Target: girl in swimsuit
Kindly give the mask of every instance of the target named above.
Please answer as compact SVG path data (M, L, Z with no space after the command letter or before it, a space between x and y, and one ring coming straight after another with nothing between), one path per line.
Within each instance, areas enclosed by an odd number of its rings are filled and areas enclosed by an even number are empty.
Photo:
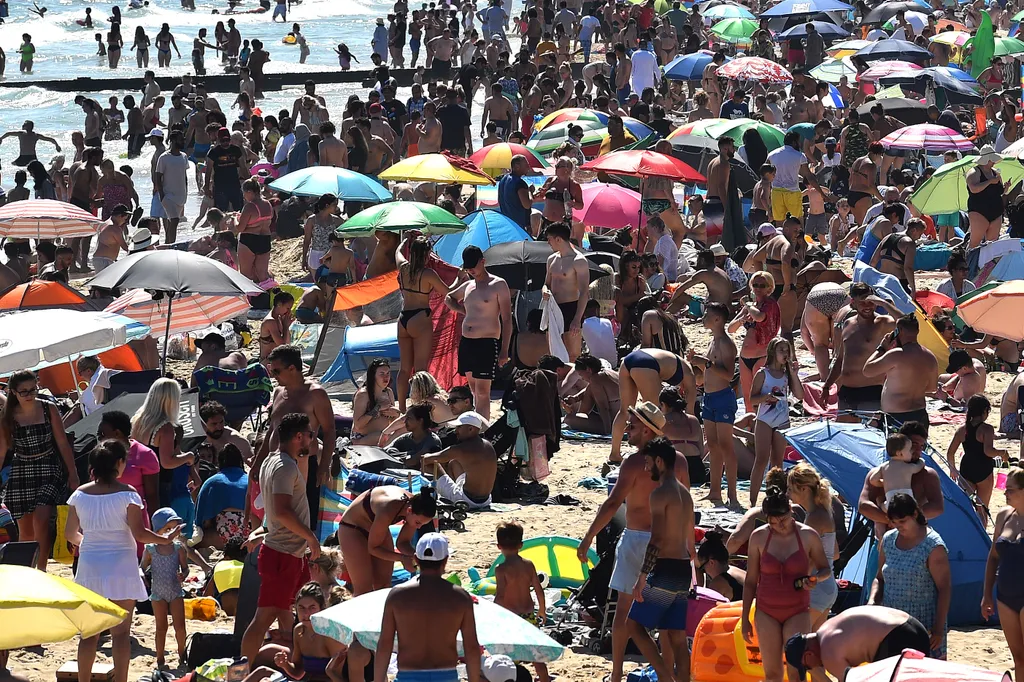
M947 451L947 460L954 480L961 479L973 487L983 507L979 512L982 523L987 525L988 519L987 509L991 498L994 485L994 458L999 457L1008 459L1008 451L994 447L995 429L986 422L991 410L991 404L984 395L975 395L968 400L965 424L959 427L954 434ZM957 468L955 455L962 444L964 453Z
M142 26L138 26L136 29L134 40L130 49L136 52L136 56L138 68L144 68L148 69L149 65L149 47L151 42Z
M401 415L394 405L394 396L389 386L391 382L391 371L389 362L381 357L372 361L367 370L366 381L353 397L353 417L351 440L353 444L378 445L383 430L393 421Z
M290 325L293 320L292 313L292 308L294 304L293 294L277 289L271 291L274 297L271 310L261 323L259 335L260 361L264 362L271 351L282 345L290 344Z
M783 682L783 645L792 635L811 631L810 592L818 582L822 582L832 576L821 540L816 530L793 519L789 498L781 488L770 487L761 508L768 524L753 531L749 540L747 570L745 579L741 629L743 638L748 644L752 642L754 628L749 616L755 596L757 607L755 615L756 627L766 682ZM791 670L789 679L796 679L796 672Z
M329 193L321 196L314 206L314 210L305 223L302 253L304 254L303 259L315 281L317 272L323 258L331 247L329 240L330 235L342 222L338 215L338 198L333 194Z
M788 475L788 490L790 501L799 505L807 512L804 523L819 534L830 571L837 553L836 548L837 539L835 521L832 511L833 503L829 482L823 478L807 463L801 462L791 469ZM811 592L810 606L811 610L812 632L818 629L825 621L838 595L838 586L833 575L830 574L826 580L817 582Z
M1024 679L1024 634L1021 613L1024 608L1024 583L1020 579L1024 566L1024 504L1024 468L1014 467L1008 471L1005 491L1007 505L998 511L995 517L992 543L988 556L981 609L982 617L988 619L998 610L1004 635L1015 662L1015 679ZM996 605L993 604L993 588L996 588Z
M725 596L728 601L741 601L746 572L739 568L729 564L729 552L724 543L724 537L722 532L714 530L705 532L703 540L697 552L697 570L705 575L705 587Z
M700 421L693 415L686 412L687 403L680 393L678 387L665 387L659 395L659 406L666 418L663 432L677 451L685 456L687 460L690 487L702 485L708 481L708 470L704 461L706 453L704 436Z
M775 287L774 277L767 271L754 272L750 279L750 286L754 298L743 300L736 316L726 329L733 335L741 326L747 330L739 352L740 368L740 383L745 405L749 405L754 374L763 366L766 360L768 343L777 335L780 328L781 311L778 304L769 294Z
M328 605L324 590L318 582L308 582L300 588L296 596L294 607L297 620L292 630L291 647L275 644L268 644L262 647L253 662L256 673L260 664L275 668L286 675L288 679L323 682L339 678L348 648L338 641L316 633L311 623L311 616L326 609ZM338 675L333 678L327 674L329 668ZM273 670L262 668L268 675L273 674Z
M796 287L797 271L801 265L796 246L799 239L800 221L797 217L788 216L783 223L780 234L768 240L747 262L754 264L763 263L764 269L771 273L776 284L770 296L778 302L781 313L781 332L784 337L791 338L796 312L797 296Z
M270 226L274 218L274 210L271 204L261 196L261 186L257 178L248 178L242 186L245 204L238 218L236 230L239 242L238 256L240 273L255 282L262 283L270 279L269 267L272 239Z
M425 487L415 495L397 486L376 486L362 493L350 504L342 517L337 533L339 546L345 559L345 565L349 575L349 584L354 597L390 586L395 562L401 562L407 571L414 571L412 540L417 530L432 521L436 511L436 500L433 488ZM396 542L392 537L390 526L404 521Z
M403 254L405 243L396 252L399 286L403 299L403 307L397 322L397 334L401 363L397 387L399 410L405 412L409 378L416 372L426 371L433 354L433 326L431 317L430 298L432 292L443 293L447 291L447 286L434 270L426 266L431 255L431 244L425 236L408 236L405 241L408 246L408 260Z
M767 362L755 375L752 382L750 403L745 403L748 410L758 409L754 428L755 460L750 479L750 504L754 507L760 492L762 478L766 467L781 467L787 444L782 431L789 427L789 409L788 396L791 391L798 399L803 399L803 389L797 371L797 363L791 361L791 347L788 341L778 337L771 340L767 347Z
M449 398L431 374L425 370L414 373L409 383L409 393L408 400L414 405L420 403L428 403L431 407L430 420L435 424L444 424L454 419L454 415L449 405ZM408 431L404 423L405 419L403 415L391 423L382 433L382 437L389 442Z

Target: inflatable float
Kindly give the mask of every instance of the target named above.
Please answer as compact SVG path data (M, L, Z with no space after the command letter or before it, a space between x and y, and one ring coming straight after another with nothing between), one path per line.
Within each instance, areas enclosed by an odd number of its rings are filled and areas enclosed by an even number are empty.
M525 540L519 555L533 562L536 570L549 576L549 585L554 588L579 588L589 577L590 571L599 560L597 553L592 548L588 552L588 564L581 564L576 555L580 540L562 536L541 536ZM496 569L504 560L504 555L499 555L492 564L487 575L493 577Z
M294 45L296 42L296 38L293 34L289 33L289 34L283 37L281 43L288 45Z
M755 632L752 644L747 644L742 637L741 618L742 602L729 602L713 607L701 619L694 634L691 652L691 681L696 682L720 682L725 679L731 682L759 682L765 678Z

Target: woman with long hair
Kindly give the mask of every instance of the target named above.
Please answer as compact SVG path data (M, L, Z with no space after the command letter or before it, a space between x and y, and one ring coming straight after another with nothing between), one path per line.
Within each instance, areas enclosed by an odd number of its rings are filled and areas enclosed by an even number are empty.
M149 599L136 556L136 542L163 545L171 545L180 533L180 526L165 534L157 534L145 527L142 499L132 486L117 481L127 465L128 450L122 442L106 439L90 453L90 474L93 482L84 484L70 496L68 514L63 536L80 551L74 579L76 583L114 602L127 612L127 616L110 630L114 668L113 682L127 682L131 657L130 633L135 602ZM78 646L79 682L89 682L100 635L81 639Z
M835 522L832 512L833 500L828 480L822 478L815 469L805 462L800 462L788 472L788 492L790 500L805 510L806 514L804 523L815 530L820 537L829 568L831 571L836 553L837 538ZM817 630L825 621L838 595L838 586L833 575L830 574L826 580L817 582L811 592L810 600L812 631Z
M777 336L780 328L781 313L778 303L769 295L775 287L775 278L768 271L758 271L751 275L749 285L753 296L742 299L736 316L728 326L727 331L732 335L742 326L746 331L739 353L740 384L745 405L750 405L752 384L754 375L765 363L767 358L767 347L770 341Z
M418 371L410 378L408 401L413 404L425 403L431 406L430 417L433 424L444 424L454 419L454 414L450 406L451 401L446 393L440 386L432 375L426 371ZM395 437L407 432L403 417L396 418L382 433L382 439L390 442Z
M729 552L725 544L723 532L715 530L706 531L697 553L697 570L705 576L704 586L721 594L729 601L742 601L743 593L746 572L742 569L729 564Z
M317 269L321 266L321 260L331 248L329 237L342 222L338 214L339 202L337 195L328 193L320 196L314 205L313 212L305 222L302 252L302 260L307 266L315 282Z
M315 632L311 623L311 616L328 608L330 594L317 582L311 581L300 587L294 599L295 622L291 634L291 647L274 643L263 646L254 660L254 673L265 673L268 677L281 670L289 679L323 682L342 678L348 647L338 641Z
M749 616L755 596L757 606L755 616L756 628L766 682L781 682L783 678L783 646L792 635L811 632L810 593L817 583L827 580L831 573L820 537L812 528L794 520L790 501L785 490L773 486L768 490L761 507L767 523L751 533L748 545L748 559L744 586L741 631L746 643L752 643L754 628ZM795 671L790 670L789 679L797 679Z
M994 485L994 458L1001 457L1008 460L1008 450L994 448L995 429L986 422L991 410L991 404L986 396L979 394L968 398L965 423L956 430L947 450L947 459L951 475L969 483L974 489L983 508L978 510L982 523L988 524L988 508ZM956 451L963 446L963 454L958 467L955 460Z
M154 449L160 462L160 507L172 507L190 528L194 511L194 507L188 487L192 465L196 462L193 454L178 454L175 430L178 420L181 390L177 382L169 378L160 378L150 387L142 405L132 417L131 439Z
M771 340L767 347L767 362L754 376L751 388L751 396L748 409L758 408L754 430L755 460L750 479L750 505L755 506L760 492L762 478L766 468L781 466L787 444L782 432L790 426L788 397L790 393L802 401L803 389L798 373L798 364L793 356L791 344L783 338L778 337Z
M383 431L391 422L399 417L400 413L395 407L395 398L389 386L391 382L391 369L388 360L376 357L368 366L364 384L353 397L353 420L351 434L352 444L378 445Z
M136 56L138 68L148 68L149 62L149 49L151 42L142 26L137 26L134 37L133 43L130 49L136 52Z
M10 377L0 420L0 453L14 452L10 474L0 500L7 508L18 525L20 541L37 541L41 549L35 566L45 572L53 539L49 524L57 508L68 492L78 488L79 480L72 449L64 429L60 414L55 404L39 398L37 378L32 371L19 371Z
M408 246L408 260L403 254L403 245L395 252L398 268L398 280L403 299L403 307L397 322L397 334L401 363L397 387L398 405L401 412L405 411L409 379L412 374L426 371L433 353L433 329L430 304L430 294L435 293L442 295L447 293L448 287L436 272L427 266L432 247L425 236L411 236L404 241Z
M237 221L236 230L239 242L238 257L240 273L256 283L261 283L270 279L269 267L272 244L271 225L274 218L274 208L262 195L262 186L256 178L248 178L242 185L243 195L245 203Z
M412 540L417 530L433 520L436 510L436 496L433 488L425 487L415 495L397 486L377 486L359 495L347 508L341 519L337 533L340 548L344 557L354 596L390 586L395 561L401 562L407 570L414 571ZM396 542L392 540L390 526L400 521L404 522Z
M38 160L32 160L25 169L32 177L34 188L34 197L37 199L44 199L57 200L57 195L55 186L45 166Z
M898 609L917 619L929 631L931 651L925 653L933 658L946 659L946 626L952 591L949 559L944 540L928 524L914 497L903 493L895 493L889 502L886 511L889 522L894 528L885 533L879 546L878 569L868 603Z
M353 124L344 132L350 144L348 157L350 170L361 173L365 172L369 154L368 147L364 134L357 124Z
M1014 467L1008 471L1005 492L1007 506L998 511L994 520L993 541L987 559L981 614L986 620L998 611L1000 625L1014 661L1015 674L1013 679L1024 679L1024 590L1024 583L1020 580L1024 571L1024 523L1021 518L1024 513L1024 468ZM993 604L993 588L997 590Z
M686 411L687 401L680 393L678 387L670 386L662 389L659 395L659 406L666 420L663 430L665 437L669 439L677 451L685 456L687 461L690 487L702 485L708 481L708 469L704 461L706 454L705 441L701 423L695 416Z
M639 319L634 319L635 306L640 299L650 294L646 281L641 272L641 257L637 252L631 249L625 249L620 257L614 297L616 318L621 326L619 337L625 339L639 341Z
M260 361L265 362L269 354L276 348L291 343L290 329L293 317L294 296L289 292L275 289L270 292L274 295L271 309L261 323L258 340L260 348Z

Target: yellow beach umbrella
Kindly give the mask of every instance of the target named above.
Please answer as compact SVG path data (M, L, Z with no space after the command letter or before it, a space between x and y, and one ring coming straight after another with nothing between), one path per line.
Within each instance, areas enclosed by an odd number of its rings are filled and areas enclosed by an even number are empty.
M495 181L475 164L467 159L442 153L416 155L400 161L378 175L379 180L433 182L450 184L493 185Z
M91 637L118 624L127 616L127 612L112 602L69 580L31 568L11 565L0 565L0 618L7 625L0 628L0 649L14 649L46 643L65 641L77 636Z

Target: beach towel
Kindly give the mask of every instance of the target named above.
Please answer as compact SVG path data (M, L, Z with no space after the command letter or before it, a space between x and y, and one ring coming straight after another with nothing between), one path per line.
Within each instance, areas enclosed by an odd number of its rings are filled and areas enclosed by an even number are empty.
M542 301L542 311L541 330L547 332L548 341L550 353L564 362L569 362L569 355L561 337L564 326L564 318L560 309L553 296Z
M427 369L443 389L448 390L454 386L466 384L466 378L458 374L457 350L461 339L462 321L458 314L444 304L445 293L433 292L430 298L431 314L434 333L434 351ZM458 277L459 269L446 263L431 252L427 265L436 272L443 282L450 287Z
M826 417L833 418L837 416L837 395L838 391L835 385L831 387L829 395L823 400L821 389L822 384L819 380L814 382L802 382L804 396L803 403L803 408L808 415L816 417Z
M590 441L604 441L611 440L611 435L594 434L586 432L573 430L563 426L561 433L564 438L575 440Z
M951 251L950 247L944 243L935 243L921 246L916 249L914 264L915 271L930 271L945 270Z

